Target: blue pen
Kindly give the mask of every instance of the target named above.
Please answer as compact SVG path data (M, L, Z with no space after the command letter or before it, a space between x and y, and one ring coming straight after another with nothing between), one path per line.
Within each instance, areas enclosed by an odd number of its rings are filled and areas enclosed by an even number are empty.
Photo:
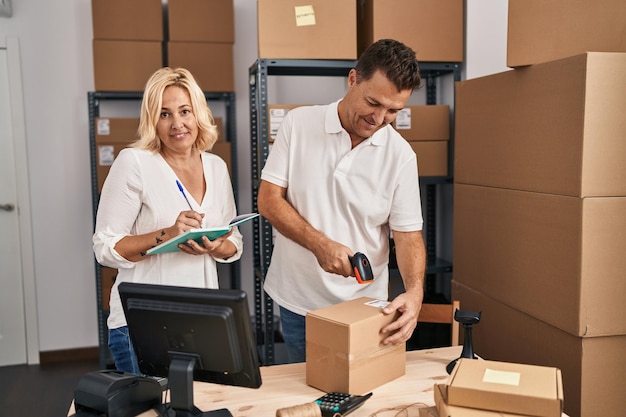
M186 201L190 209L193 210L193 209L184 191L184 189L182 185L179 181L180 180L176 180L176 183L179 189Z

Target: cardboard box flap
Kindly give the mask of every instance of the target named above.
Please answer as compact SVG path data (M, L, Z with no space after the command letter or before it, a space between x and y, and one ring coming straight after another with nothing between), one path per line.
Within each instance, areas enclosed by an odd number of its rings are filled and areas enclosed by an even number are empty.
M438 417L529 417L526 415L507 413L496 411L478 409L456 406L448 404L447 393L447 385L443 384L436 384L434 387L434 396L437 412L438 410ZM427 413L426 416L430 416Z
M560 417L563 409L563 393L560 369L550 367L482 360L460 359L450 376L447 394L449 404L460 406L543 417Z
M364 317L372 316L378 313L386 306L387 302L366 297L362 297L357 299L353 300L348 303L341 303L333 305L323 309L315 310L309 313L310 315L322 318L346 325L350 325L362 321Z

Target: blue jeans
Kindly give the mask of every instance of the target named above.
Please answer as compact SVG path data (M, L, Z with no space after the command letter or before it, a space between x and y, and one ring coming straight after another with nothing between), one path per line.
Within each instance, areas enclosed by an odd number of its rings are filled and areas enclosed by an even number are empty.
M287 350L289 362L306 362L306 341L305 316L297 314L280 306L280 317L283 336Z
M138 363L129 335L128 329L127 325L119 328L109 330L109 347L113 356L117 370L120 371L129 372L141 375Z

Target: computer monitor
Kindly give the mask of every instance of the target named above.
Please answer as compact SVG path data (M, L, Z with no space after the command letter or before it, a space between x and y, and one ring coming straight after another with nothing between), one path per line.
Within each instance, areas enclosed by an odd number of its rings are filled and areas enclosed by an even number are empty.
M195 407L193 400L193 380L254 388L260 387L262 382L255 342L253 336L246 293L242 290L226 289L211 289L132 283L121 283L118 287L132 343L136 353L140 369L145 375L168 378L170 401L167 405L167 416L176 417L205 416L232 416L228 410L222 409L203 413Z

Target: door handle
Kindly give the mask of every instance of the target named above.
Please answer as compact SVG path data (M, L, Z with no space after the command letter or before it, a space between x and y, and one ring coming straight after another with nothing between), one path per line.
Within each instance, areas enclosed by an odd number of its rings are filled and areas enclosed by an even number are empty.
M8 203L6 204L0 204L0 210L2 210L10 212L14 210L15 208L16 207L12 204Z

